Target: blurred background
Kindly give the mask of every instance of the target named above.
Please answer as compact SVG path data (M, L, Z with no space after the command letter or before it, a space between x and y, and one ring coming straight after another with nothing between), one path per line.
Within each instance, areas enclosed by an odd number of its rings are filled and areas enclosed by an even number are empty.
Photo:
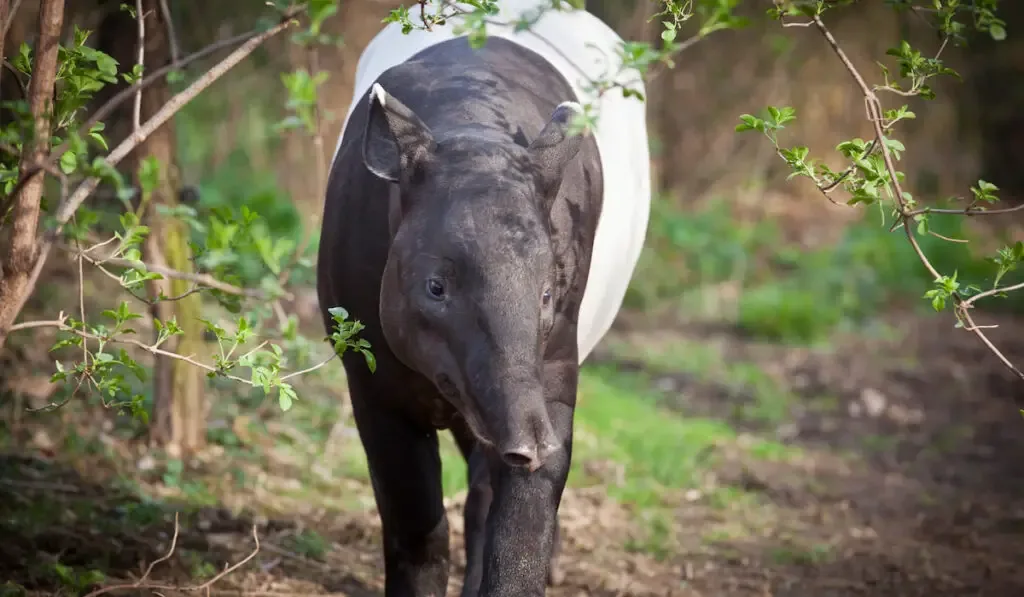
M761 135L734 133L740 113L759 113L765 105L794 106L798 119L780 134L783 145L806 145L835 169L844 163L834 147L844 139L873 136L859 92L817 30L781 27L765 15L766 2L745 2L736 10L752 21L745 29L715 33L678 56L674 70L662 70L647 83L655 195L645 251L616 326L583 370L572 477L562 508L565 579L550 595L1005 595L1024 589L1024 517L1019 459L1024 429L1015 401L1024 399L1023 387L972 334L955 328L952 312L934 313L922 296L932 281L886 212L831 204L805 179L785 180L790 170ZM59 401L66 390L50 383L52 334L12 336L1 374L0 530L16 540L0 544L0 577L38 591L74 593L108 578L127 578L167 547L172 511L183 511L180 549L154 577L199 583L251 550L250 523L257 522L264 542L255 562L216 583L214 593L381 595L378 529L363 457L347 406L342 368L335 363L298 382L299 400L286 414L259 391L205 377L192 391L204 396L199 438L183 452L146 440L146 426L87 397L52 412L25 411ZM201 212L247 207L263 216L270 236L298 240L317 222L323 196L314 163L329 160L349 102L356 61L388 12L402 3L383 0L346 0L323 28L344 43L316 51L315 63L330 75L318 92L324 142L321 156L306 133L278 129L288 95L281 75L310 64L310 55L281 36L271 40L177 114L162 147L175 166L184 200ZM1003 43L977 36L968 49L948 48L943 59L963 77L936 79L937 100L906 99L917 118L898 125L907 189L922 202L966 195L980 177L998 185L1007 208L1024 198L1024 85L1023 4L1005 1L999 8L1010 35ZM928 54L940 46L933 30L912 14L897 15L881 1L828 12L827 24L869 81L882 81L877 63L902 38ZM987 259L1001 246L1023 238L1021 217L933 219L933 230L968 244L925 236L921 246L941 271L987 288L996 270ZM260 1L170 2L180 55L250 30L266 12ZM114 2L70 1L65 26L94 30L91 42L126 66L135 60L135 21ZM1024 300L1012 297L985 302L976 317L1011 362L1024 363ZM588 0L587 7L628 39L654 41L660 32L654 0ZM27 310L44 318L75 304L73 264L54 259ZM465 468L447 434L442 441L457 587ZM304 268L290 280L296 297L286 305L319 352L322 332L311 272ZM34 37L38 10L26 1L12 23L7 49ZM99 278L89 281L89 298L108 309L120 296ZM107 123L115 141L127 133L131 110L123 109ZM152 39L152 63L169 59L167 40ZM147 381L138 387L152 410L155 390ZM92 204L112 200L101 189ZM240 272L260 269L242 259ZM886 109L902 104L886 95ZM316 233L307 256L315 259Z

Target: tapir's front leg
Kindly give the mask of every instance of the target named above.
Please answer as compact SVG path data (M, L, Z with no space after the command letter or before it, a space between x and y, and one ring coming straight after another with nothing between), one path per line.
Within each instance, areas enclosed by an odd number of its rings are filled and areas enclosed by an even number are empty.
M561 440L562 449L551 455L541 468L531 473L523 469L509 467L495 458L490 459L493 497L487 522L487 534L483 552L484 564L479 596L483 597L544 596L553 546L557 538L557 512L570 468L573 419L579 366L574 362L546 363L544 381L549 416L555 432Z
M416 425L407 418L391 411L382 405L385 392L393 396L401 391L394 388L380 388L369 380L365 365L347 366L354 418L365 450L378 511L382 522L385 574L385 597L445 597L449 571L449 537L447 519L442 501L441 468L436 431Z

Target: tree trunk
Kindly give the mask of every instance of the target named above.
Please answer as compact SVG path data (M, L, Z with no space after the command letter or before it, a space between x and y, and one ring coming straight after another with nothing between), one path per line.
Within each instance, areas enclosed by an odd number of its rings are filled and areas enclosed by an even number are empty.
M150 432L153 440L164 445L171 454L190 454L203 447L205 440L207 410L204 398L201 370L181 360L157 356L154 377L154 416ZM176 135L172 124L168 123L153 133L136 153L138 164L145 157L153 157L159 164L159 183L144 213L151 232L145 248L148 260L181 272L190 272L192 268L186 225L178 219L161 217L156 210L157 205L174 206L178 200L180 186L176 162ZM161 293L175 300L155 302L152 315L164 321L173 316L184 333L176 338L170 349L182 354L202 356L202 329L198 319L201 313L200 294L189 294L188 282L180 280L161 280L151 288L154 298ZM165 21L158 0L144 0L146 49L144 62L146 73L171 62L170 45ZM174 95L165 79L159 79L142 94L141 120L145 121L158 111Z
M4 347L8 330L17 317L26 294L31 292L30 277L37 256L38 248L36 241L41 199L45 173L37 172L23 186L14 199L12 231L0 265L0 352ZM33 133L24 146L20 162L22 172L42 162L49 155L50 132L50 117L57 66L58 48L64 14L64 0L42 0L39 16L39 35L29 87L29 104L33 119Z

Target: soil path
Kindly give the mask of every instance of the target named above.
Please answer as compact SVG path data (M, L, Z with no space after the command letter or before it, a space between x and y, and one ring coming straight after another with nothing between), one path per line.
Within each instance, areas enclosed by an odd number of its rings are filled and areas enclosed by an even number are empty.
M759 363L806 399L792 419L773 428L734 420L736 426L802 448L801 457L783 462L750 459L724 450L712 471L716 483L758 495L758 505L716 510L697 497L674 506L674 544L667 554L628 548L638 522L628 511L595 489L568 491L562 509L564 582L548 594L559 597L627 595L841 597L860 595L925 596L1024 595L1024 422L1014 402L1024 400L1024 388L969 334L938 323L905 318L900 323L903 339L889 344L845 339L827 352L757 345L727 336L732 355ZM151 527L117 523L143 516L149 505L114 495L113 489L29 454L6 454L0 461L0 580L10 579L42 594L52 594L58 587L42 569L59 555L65 566L92 561L101 553L110 576L131 578L168 547L170 528L162 518ZM381 595L376 516L361 514L281 521L260 521L261 551L249 565L215 584L209 594L291 595L332 593L359 596ZM198 511L183 522L178 554L153 575L170 580L195 575L196 562L185 556L197 553L215 561L237 561L252 549L251 522L212 508ZM700 387L672 372L650 372L659 389L687 396L675 406L685 414L729 418L742 397ZM1012 360L1024 363L1024 337L1011 332L1024 326L1008 322L991 334ZM298 554L291 546L306 523L331 542L317 558ZM30 511L45 501L62 503L60 520L44 525L27 524ZM461 571L460 503L451 503L455 578Z

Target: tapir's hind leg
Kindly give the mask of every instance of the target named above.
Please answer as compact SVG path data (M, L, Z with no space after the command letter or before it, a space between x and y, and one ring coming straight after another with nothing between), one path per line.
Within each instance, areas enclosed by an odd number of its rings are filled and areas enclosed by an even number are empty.
M364 363L346 364L354 417L366 455L378 510L382 523L385 566L385 597L435 597L446 595L449 567L449 545L448 524L443 505L440 458L436 431L415 425L406 418L383 407L382 398L386 393L392 402L396 397L393 385L385 390L371 379ZM416 398L410 395L396 401L400 403Z

